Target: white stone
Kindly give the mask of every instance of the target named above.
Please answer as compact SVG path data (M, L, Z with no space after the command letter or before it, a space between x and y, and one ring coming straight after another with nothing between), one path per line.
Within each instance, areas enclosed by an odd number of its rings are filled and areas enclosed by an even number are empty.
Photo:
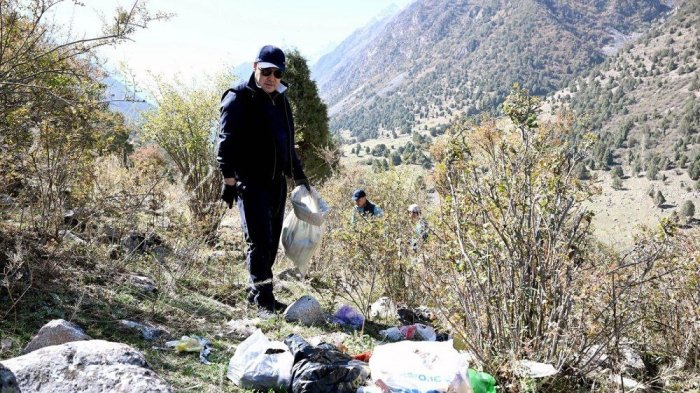
M83 330L74 324L62 319L56 319L58 320L53 320L44 325L26 346L23 351L24 354L31 352L44 347L63 344L68 342L84 340L89 340L92 338L84 333Z
M169 385L150 369L143 355L128 345L100 340L79 341L42 348L25 355L2 361L2 364L14 374L21 392L54 393L70 393L74 392L91 393L116 392L133 393L169 393L173 391Z
M298 322L307 326L314 326L319 325L325 322L325 316L318 301L313 296L305 295L300 298L296 301L288 306L284 313L285 320L289 322Z
M152 293L157 292L158 289L155 280L148 277L136 275L130 275L130 282L136 287L142 290L147 293Z

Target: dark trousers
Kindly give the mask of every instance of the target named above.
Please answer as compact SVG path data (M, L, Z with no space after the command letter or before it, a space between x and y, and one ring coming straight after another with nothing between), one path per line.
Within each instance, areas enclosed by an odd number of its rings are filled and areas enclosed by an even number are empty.
M249 300L259 304L266 304L274 301L272 278L272 267L275 261L282 229L287 189L286 181L283 177L266 184L246 184L246 189L241 194L237 203L240 214L242 227L247 245L246 258L246 263L250 276Z

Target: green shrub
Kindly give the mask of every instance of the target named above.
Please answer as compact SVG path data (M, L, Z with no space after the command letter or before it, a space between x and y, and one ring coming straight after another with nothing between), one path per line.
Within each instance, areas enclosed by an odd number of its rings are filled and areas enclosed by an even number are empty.
M539 101L516 88L504 105L504 111L513 121L514 127L499 128L494 121L483 121L478 127L465 122L453 125L453 133L448 141L434 146L432 152L437 164L434 173L436 188L442 202L436 230L442 241L426 264L424 287L441 305L443 312L457 335L462 337L469 349L492 370L501 369L508 358L522 359L534 356L543 361L555 361L579 350L582 337L573 315L581 287L585 285L583 271L590 240L589 231L591 216L579 203L591 194L588 184L570 175L586 157L595 138L588 136L578 146L567 143L572 132L571 119L566 116L553 123L539 124Z

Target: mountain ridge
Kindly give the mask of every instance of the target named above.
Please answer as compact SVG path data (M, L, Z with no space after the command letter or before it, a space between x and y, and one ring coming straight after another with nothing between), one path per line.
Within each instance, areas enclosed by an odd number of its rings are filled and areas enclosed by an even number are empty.
M513 82L519 82L534 94L543 95L556 91L565 82L604 61L603 47L613 41L613 31L629 34L639 31L669 11L668 7L655 0L612 0L596 2L597 8L572 1L558 2L530 0L516 3L494 0L462 1L419 1L413 3L391 19L379 34L366 43L361 52L346 59L342 68L334 70L327 79L318 81L321 94L328 105L333 131L349 130L351 134L363 138L375 138L381 129L407 131L429 119L452 116L456 113L472 114L492 110L503 100ZM573 21L572 16L585 22ZM594 21L591 26L584 21Z

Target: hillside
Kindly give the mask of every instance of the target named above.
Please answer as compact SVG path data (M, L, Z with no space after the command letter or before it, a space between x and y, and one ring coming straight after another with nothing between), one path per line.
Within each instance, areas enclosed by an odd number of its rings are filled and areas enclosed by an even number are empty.
M520 82L534 94L543 95L554 91L567 81L605 60L605 56L637 32L648 28L650 22L667 14L669 8L657 0L605 1L591 5L568 2L534 1L512 2L485 0L470 1L417 1L393 18L380 34L366 44L359 53L349 51L343 67L332 72L325 81L318 81L321 94L328 104L334 131L346 129L362 139L377 137L379 129L394 129L408 131L412 125L423 128L429 119L448 118L456 112L473 113L494 109L502 100L513 82Z
M369 23L355 31L329 53L322 56L311 68L311 73L314 80L320 85L332 85L334 76L348 67L354 57L360 55L369 43L373 41L378 35L382 33L388 24L390 23L400 10L397 6L392 5L383 11Z
M583 128L600 136L595 159L589 164L593 167L605 168L619 163L634 174L647 173L651 180L655 180L657 171L678 168L688 172L693 181L700 178L700 108L697 101L700 96L700 80L697 71L700 60L700 5L696 2L684 2L664 23L660 23L639 39L625 46L619 53L592 70L586 76L571 82L568 88L555 94L555 102L570 106L585 122Z

